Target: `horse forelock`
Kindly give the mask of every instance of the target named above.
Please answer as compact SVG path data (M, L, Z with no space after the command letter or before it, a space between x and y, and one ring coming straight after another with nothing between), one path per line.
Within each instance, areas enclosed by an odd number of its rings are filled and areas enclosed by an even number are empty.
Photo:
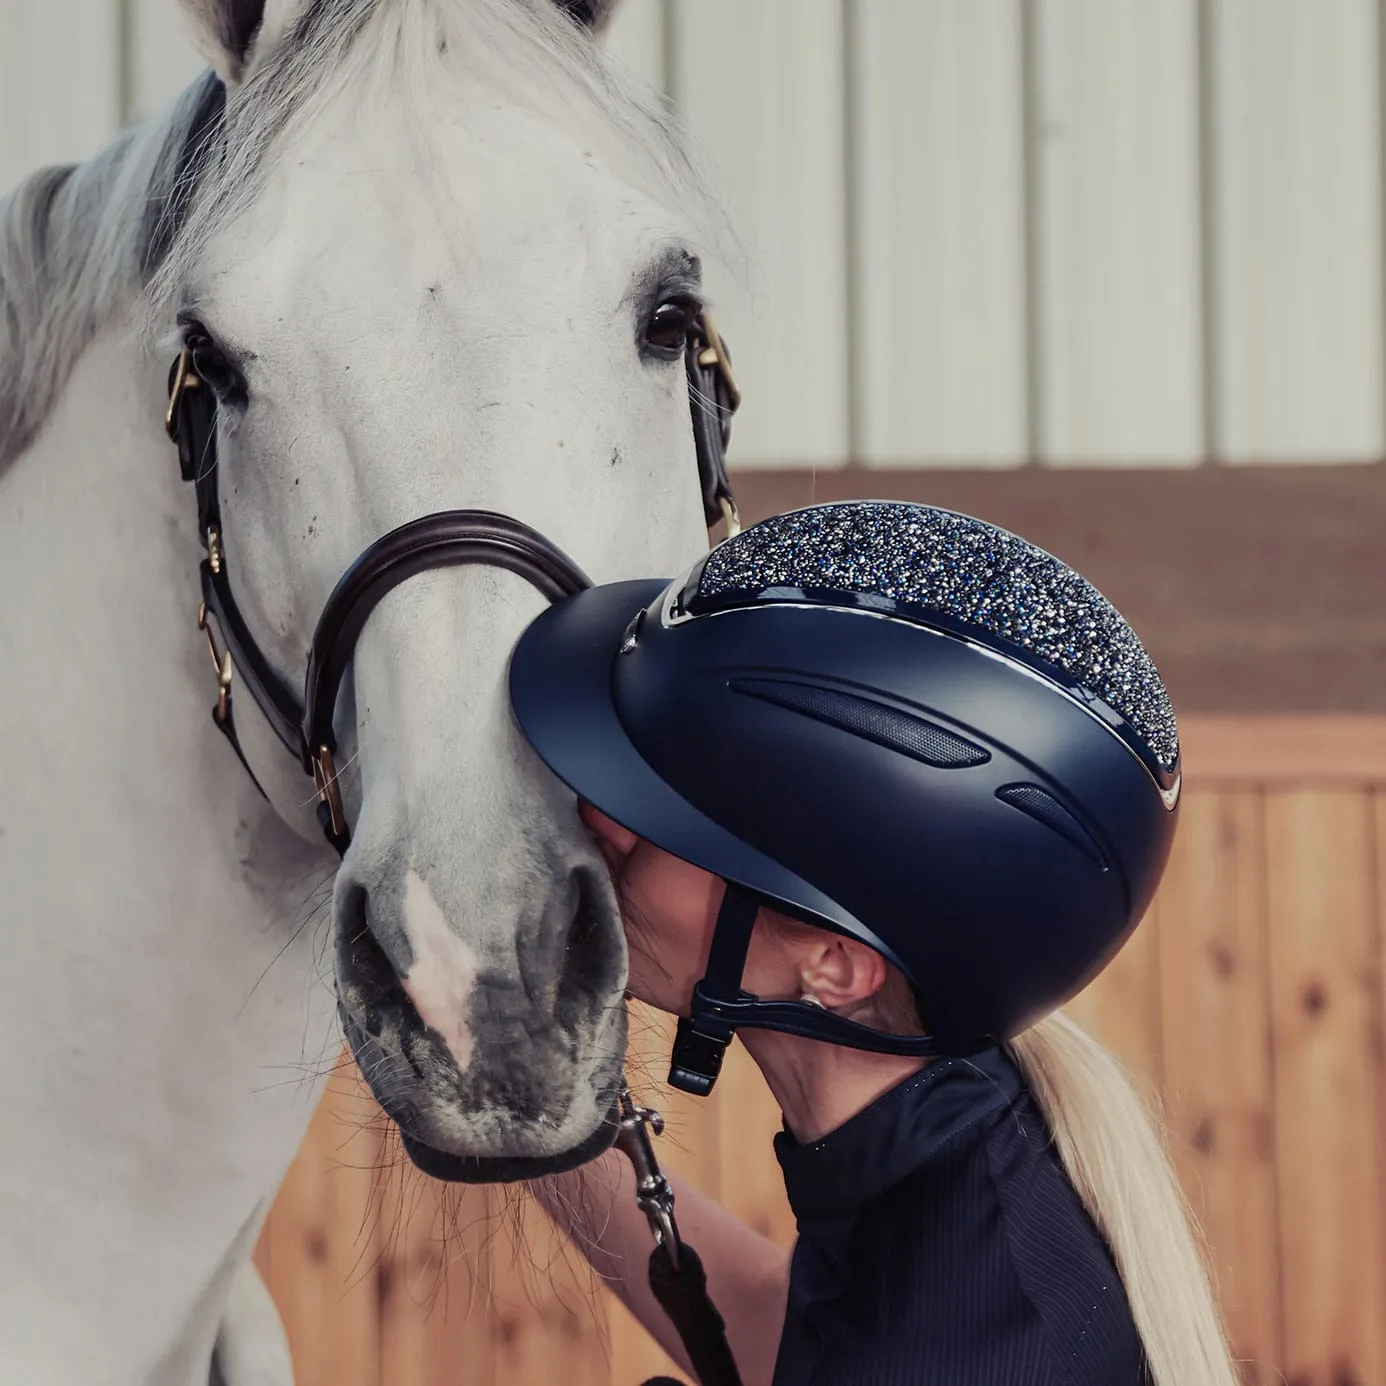
M554 0L309 0L285 36L229 97L222 155L205 169L191 209L150 285L154 315L165 315L195 280L210 243L254 202L305 131L328 109L366 111L394 98L415 104L413 128L426 138L437 122L434 104L453 79L470 77L556 126L577 130L603 148L633 186L680 214L707 257L738 266L741 256L726 213L684 141L680 127L665 102L591 41Z

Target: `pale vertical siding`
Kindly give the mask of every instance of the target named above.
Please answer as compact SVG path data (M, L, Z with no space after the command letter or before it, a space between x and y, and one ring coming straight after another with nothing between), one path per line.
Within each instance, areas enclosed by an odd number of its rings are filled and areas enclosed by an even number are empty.
M607 39L609 48L626 65L653 87L662 91L666 84L665 60L666 54L666 6L663 0L626 0L614 21Z
M737 423L735 454L740 465L835 465L845 461L848 445L846 238L842 8L840 0L682 0L674 6L674 68L671 86L705 155L720 178L754 260L749 302L732 285L718 285L718 320L729 340L747 399Z
M749 270L712 275L713 300L747 392L732 457L736 466L1124 466L1375 460L1386 454L1386 291L1382 271L1381 0L627 0L610 40L624 63L679 103L745 237ZM0 0L0 190L43 163L86 158L126 122L150 116L201 70L174 0Z
M1379 458L1383 452L1381 226L1381 120L1376 0L1210 0L1213 288L1216 311L1216 451L1231 461L1338 461Z
M128 68L131 86L127 118L133 121L145 119L163 106L194 79L207 65L194 48L181 12L172 0L127 0L130 12L130 55Z
M121 55L120 12L113 0L0 0L0 191L7 191L32 170L46 164L77 161L89 155L118 127L120 115Z
M1041 460L1055 464L1107 465L1194 464L1204 456L1199 191L1199 68L1196 0L1120 3L1109 0L1036 0L1032 12L1032 127L1035 203L1037 449Z
M1029 450L1026 348L1024 121L1021 0L854 0L849 7L850 99L856 451L866 465L1018 465Z

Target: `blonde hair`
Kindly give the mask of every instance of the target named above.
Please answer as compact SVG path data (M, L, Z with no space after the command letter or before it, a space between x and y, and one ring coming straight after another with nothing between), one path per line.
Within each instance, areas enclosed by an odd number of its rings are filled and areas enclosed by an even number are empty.
M1022 1071L1044 1115L1066 1173L1113 1254L1144 1347L1154 1386L1237 1386L1239 1379L1215 1300L1200 1239L1168 1157L1165 1141L1145 1102L1116 1058L1072 1020L1058 1011L1011 1041L1007 1047Z

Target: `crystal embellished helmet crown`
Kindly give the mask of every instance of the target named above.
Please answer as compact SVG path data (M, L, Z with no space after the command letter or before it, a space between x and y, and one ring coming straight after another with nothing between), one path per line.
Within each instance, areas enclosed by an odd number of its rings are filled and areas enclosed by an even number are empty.
M1127 723L1154 762L1170 773L1178 762L1179 744L1173 707L1157 670L1133 629L1093 584L1051 554L1005 530L964 514L918 505L888 502L849 502L823 505L774 516L725 542L696 567L680 596L681 609L698 615L755 601L810 600L835 603L845 600L865 610L928 622L993 643L1065 684L1099 699Z
M1090 583L1049 553L984 521L927 506L865 501L823 505L772 517L720 545L678 580L610 584L578 595L545 612L521 638L511 664L511 697L519 725L543 760L582 797L645 839L725 879L729 888L708 974L695 993L680 1047L703 1058L675 1068L675 1082L705 1092L733 1028L757 1025L895 1053L969 1053L1008 1038L1069 998L1109 961L1143 913L1164 868L1178 813L1179 747L1172 705L1151 660L1130 626ZM902 970L915 989L926 1037L893 1040L792 1001L753 998L740 990L740 966L754 912L748 900L865 941Z

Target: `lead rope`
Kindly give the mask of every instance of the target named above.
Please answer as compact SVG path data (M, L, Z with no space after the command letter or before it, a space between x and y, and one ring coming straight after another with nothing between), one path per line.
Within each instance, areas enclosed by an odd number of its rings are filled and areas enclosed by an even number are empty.
M624 1081L618 1097L619 1125L616 1146L630 1162L636 1175L636 1202L650 1224L655 1244L647 1267L651 1291L677 1331L701 1386L742 1386L742 1380L727 1339L725 1323L710 1296L704 1266L693 1248L681 1239L674 1215L674 1193L657 1162L651 1137L663 1133L663 1117L658 1111L637 1105ZM643 1386L664 1386L671 1378L652 1378Z

